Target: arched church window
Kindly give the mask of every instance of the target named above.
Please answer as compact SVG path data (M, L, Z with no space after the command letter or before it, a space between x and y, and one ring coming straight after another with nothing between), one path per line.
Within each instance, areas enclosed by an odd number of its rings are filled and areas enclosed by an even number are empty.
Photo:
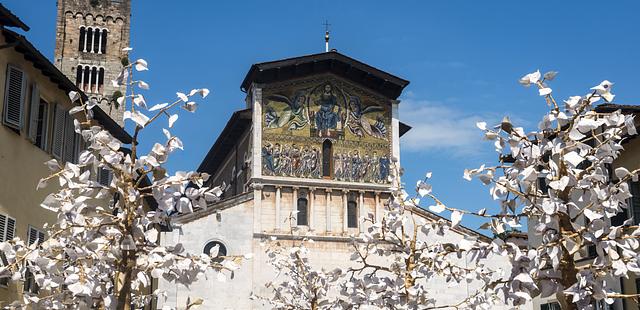
M211 241L205 245L203 252L208 255L217 254L212 256L216 257L215 258L214 261L222 261L222 256L226 256L227 255L227 251L226 247L222 242L218 241ZM217 253L212 253L212 251L217 244L218 248L218 249Z
M87 31L86 47L85 50L86 52L90 52L92 51L93 43L93 28L88 28Z
M92 93L96 93L97 91L97 69L96 67L92 67L91 72L91 83L89 87L89 92Z
M347 204L347 227L350 228L357 228L358 226L358 214L357 203L354 201L348 201Z
M108 30L107 29L103 29L102 31L101 38L101 48L100 53L104 54L106 53L107 41Z
M88 92L89 91L88 86L90 83L90 71L91 71L89 66L85 66L84 68L83 77L83 85L82 89L84 92Z
M79 45L78 50L82 52L83 51L85 51L85 43L86 29L83 25L81 28L80 26L79 39Z
M323 177L331 177L332 167L332 157L333 159L332 150L332 142L328 139L323 142L322 153L322 172Z
M94 32L93 49L91 50L95 53L99 53L100 52L100 48L101 30L99 29L95 29Z
M103 93L104 77L105 70L104 68L100 68L99 70L98 77L98 88L97 92L99 93Z
M297 225L300 226L304 226L308 225L308 202L306 198L299 198L297 201Z
M76 85L79 89L80 88L82 87L83 71L83 67L80 65L77 66L76 75Z

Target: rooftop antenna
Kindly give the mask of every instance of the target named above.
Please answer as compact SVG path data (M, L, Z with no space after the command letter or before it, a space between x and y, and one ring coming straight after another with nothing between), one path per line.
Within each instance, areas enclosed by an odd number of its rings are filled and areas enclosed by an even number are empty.
M330 37L329 32L329 27L330 25L326 19L324 24L323 24L325 27L325 52L329 52L329 41Z

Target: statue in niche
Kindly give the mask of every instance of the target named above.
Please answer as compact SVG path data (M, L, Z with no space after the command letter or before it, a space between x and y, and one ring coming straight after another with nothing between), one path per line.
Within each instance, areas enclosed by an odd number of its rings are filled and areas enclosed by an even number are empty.
M378 115L376 121L372 123L365 115L375 112L384 112L384 108L379 106L373 105L363 108L360 98L351 95L348 102L349 112L347 122L347 126L351 133L361 138L366 134L375 138L387 140L387 130L382 115Z
M300 130L309 124L308 103L308 97L304 90L298 90L295 94L292 100L283 95L272 95L267 98L269 100L266 107L265 116L265 120L266 128L287 128L290 130ZM282 110L278 111L268 103L277 102L287 104Z
M319 137L331 137L331 131L338 129L338 125L341 121L340 115L341 109L337 97L334 93L332 85L328 83L323 86L322 92L318 97L314 103L319 106L319 110L315 114L315 123L317 131Z

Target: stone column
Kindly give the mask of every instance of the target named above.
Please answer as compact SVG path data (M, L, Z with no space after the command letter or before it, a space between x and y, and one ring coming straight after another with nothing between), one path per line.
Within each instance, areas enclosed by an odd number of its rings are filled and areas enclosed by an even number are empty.
M309 190L309 198L308 213L309 219L308 223L309 225L309 229L312 230L314 229L315 217L314 211L315 209L314 203L315 193L316 188L314 187L310 187Z
M380 192L375 192L375 218L376 222L380 223L382 219L382 215L383 211L380 204Z
M331 189L327 188L326 190L325 188L326 196L326 231L329 232L331 231Z
M299 187L293 187L292 202L292 211L297 211L298 188ZM293 218L294 219L289 219L289 221L293 221L292 226L297 226L297 212L295 217L294 215ZM307 217L309 216L308 209L309 211L309 207L307 205ZM307 220L307 225L308 223L308 218Z
M342 190L343 196L342 194L343 206L343 232L347 233L348 229L348 190Z
M99 39L98 37L99 42L98 49L96 53L99 53L100 55L102 48L101 50L102 44L102 37L103 39L102 32L107 30L103 29L99 31Z
M280 231L281 229L281 186L276 186L275 207L275 222L276 220L275 227L276 231Z
M83 52L88 52L87 47L88 46L89 30L88 32L89 27L85 27L85 39L83 48Z
M400 100L391 100L392 108L392 157L397 160L398 166L400 162L400 155L399 132L399 106Z
M364 191L359 191L359 203L358 208L356 208L357 225L359 232L362 232L362 222L360 222L360 217L362 213L362 209L363 211L365 207L364 204Z
M253 184L254 194L254 214L253 218L254 224L254 232L258 233L262 232L261 223L261 211L262 193L263 185L261 184Z
M262 175L262 89L258 84L253 84L251 92L251 97L253 102L252 109L252 158L252 178L260 178Z

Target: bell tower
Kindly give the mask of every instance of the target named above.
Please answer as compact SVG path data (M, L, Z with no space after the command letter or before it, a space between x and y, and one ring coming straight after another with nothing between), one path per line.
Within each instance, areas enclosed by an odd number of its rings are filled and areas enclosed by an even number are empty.
M122 49L130 45L130 28L131 6L130 0L57 0L57 21L56 30L55 65L89 97L98 100L99 106L113 118L118 124L123 125L123 115L124 107L117 106L116 98L126 93L125 87L114 87L111 81L116 79L122 68L122 60L125 55Z

